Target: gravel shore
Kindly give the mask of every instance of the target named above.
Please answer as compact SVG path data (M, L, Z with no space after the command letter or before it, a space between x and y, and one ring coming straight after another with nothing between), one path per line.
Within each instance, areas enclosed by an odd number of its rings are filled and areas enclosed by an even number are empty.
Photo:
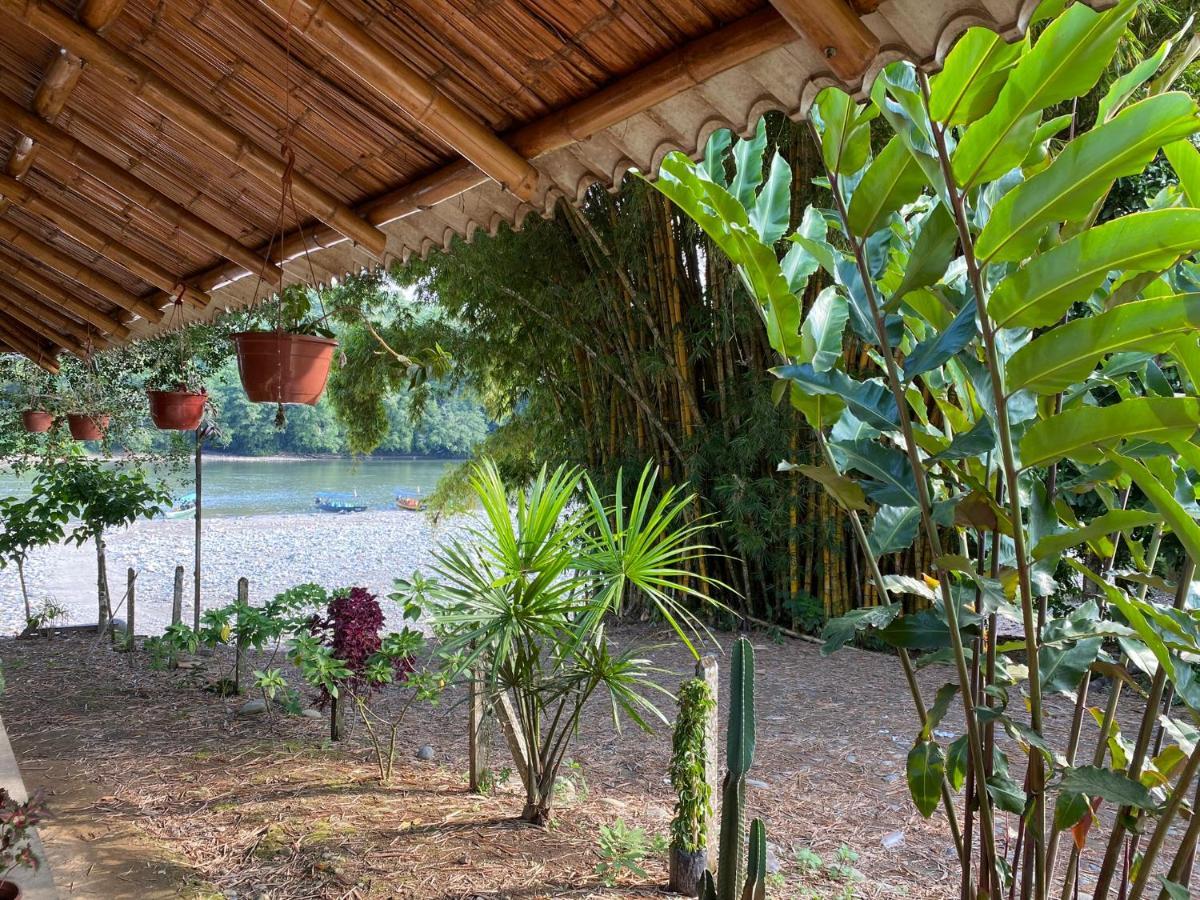
M453 522L435 526L426 515L399 511L372 511L343 515L322 513L215 518L204 521L202 578L203 608L221 606L235 599L237 578L245 575L250 581L251 602L259 602L293 585L313 581L330 588L359 584L377 592L393 626L400 623L385 595L392 590L393 580L429 566L433 547L457 528ZM145 520L107 536L109 580L115 603L124 594L127 568L138 572L137 632L156 635L169 623L175 566L185 566L184 621L191 622L193 520ZM63 545L35 550L25 568L33 608L49 597L69 611L68 625L95 623L97 615L95 545ZM24 626L24 613L16 568L0 570L0 634L19 632Z

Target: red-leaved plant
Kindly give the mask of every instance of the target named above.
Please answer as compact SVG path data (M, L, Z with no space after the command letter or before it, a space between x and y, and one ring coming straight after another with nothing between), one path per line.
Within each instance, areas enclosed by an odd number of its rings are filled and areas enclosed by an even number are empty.
M373 657L381 650L384 615L376 596L364 587L354 587L335 595L328 605L326 617L314 616L310 622L310 632L329 648L333 657L344 664L351 675L340 684L355 694L371 693L383 685L379 680L368 676L368 666ZM393 660L395 680L400 681L412 670L413 664L410 656ZM326 705L332 698L327 687L321 686L321 703Z

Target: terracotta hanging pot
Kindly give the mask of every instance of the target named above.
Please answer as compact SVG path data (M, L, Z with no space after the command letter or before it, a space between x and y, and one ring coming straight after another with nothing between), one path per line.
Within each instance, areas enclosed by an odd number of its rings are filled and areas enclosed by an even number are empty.
M324 390L337 341L327 338L281 332L242 332L232 336L236 345L240 379L250 402L282 403L315 405Z
M14 882L5 879L0 881L0 900L19 900L25 896L19 885Z
M30 433L44 433L50 430L53 424L54 418L52 414L41 410L32 410L27 410L22 413L22 421L25 430Z
M177 430L186 431L195 430L201 423L207 398L206 390L198 392L147 390L151 417L156 427L162 430Z
M67 416L70 433L74 439L81 441L101 440L108 427L110 419L109 415L105 414L71 413Z

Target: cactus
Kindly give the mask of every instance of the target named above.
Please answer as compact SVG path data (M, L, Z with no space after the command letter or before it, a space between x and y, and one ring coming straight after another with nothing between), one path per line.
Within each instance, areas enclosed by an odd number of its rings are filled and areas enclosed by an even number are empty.
M755 819L751 825L747 858L742 855L745 826L745 779L753 763L756 733L754 702L754 657L752 645L744 638L740 638L733 648L730 679L731 698L727 736L727 772L723 783L718 872L715 880L711 872L705 872L700 891L700 900L764 900L766 871L766 831L762 819Z

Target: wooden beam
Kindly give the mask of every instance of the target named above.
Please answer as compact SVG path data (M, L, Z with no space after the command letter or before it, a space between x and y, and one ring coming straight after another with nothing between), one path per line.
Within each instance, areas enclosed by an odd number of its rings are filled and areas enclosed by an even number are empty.
M62 312L59 308L35 295L27 292L13 283L0 278L0 302L19 307L60 332L71 335L83 346L95 349L105 349L111 342L94 328L78 321Z
M797 40L795 31L770 7L695 40L667 54L637 72L623 78L587 98L506 135L506 142L526 159L533 159L580 141L760 55ZM452 199L485 182L488 177L465 160L460 160L359 205L358 211L375 225L382 225ZM272 252L272 260L293 257L306 248L317 249L337 241L336 234L328 229L309 229L290 233ZM253 269L222 264L193 279L206 290Z
M32 140L23 134L18 134L16 140L4 167L4 171L13 178L22 178L28 171L36 154L36 146ZM7 199L0 198L0 215L4 212L10 203Z
M0 314L6 317L11 321L23 326L58 346L69 351L80 358L86 358L88 354L84 347L71 337L59 332L18 307L0 298Z
M210 147L268 186L278 188L287 171L284 161L258 146L182 91L158 76L151 70L44 0L0 0L0 11L25 24L114 79L133 95L175 122ZM292 187L298 203L317 218L377 256L382 256L387 236L360 217L333 195L297 173L292 174Z
M58 366L54 359L54 353L42 346L35 336L31 335L19 326L6 320L0 320L0 337L12 347L33 361L46 371L57 374Z
M391 52L354 21L325 0L259 0L260 5L272 10L286 25L303 33L349 74L393 103L414 119L419 125L521 199L527 201L534 197L540 175L528 161L443 93L415 69Z
M865 26L852 7L844 0L770 0L772 5L800 36L822 52L833 72L849 86L859 82L881 47L878 38Z
M84 0L78 11L79 18L88 27L94 31L102 33L121 13L126 5L126 0Z
M0 220L0 238L29 257L77 283L93 291L110 302L156 324L163 318L163 311L92 269L79 260L55 248L10 222Z
M83 67L83 61L65 50L61 50L45 72L35 94L33 104L34 111L43 119L51 122L59 115L79 80Z
M34 268L11 256L0 254L0 272L10 280L34 292L53 304L70 312L104 332L121 339L127 338L131 330L123 322L70 293Z
M105 157L92 150L56 126L44 122L0 94L0 118L28 135L48 150L122 194L144 209L153 213L167 223L184 231L214 252L249 271L257 273L263 267L263 259L229 236L174 201L169 199ZM278 267L270 265L267 273L278 279Z
M30 187L10 177L0 174L0 196L44 220L62 232L103 257L112 261L139 278L163 291L172 299L182 290L185 300L202 307L212 299L208 294L185 284L161 267L121 244L76 216L66 208L34 192Z

